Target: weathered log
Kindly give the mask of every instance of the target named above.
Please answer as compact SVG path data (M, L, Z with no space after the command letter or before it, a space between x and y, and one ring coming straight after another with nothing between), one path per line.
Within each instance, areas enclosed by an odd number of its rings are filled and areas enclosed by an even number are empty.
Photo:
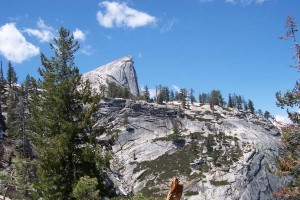
M179 181L177 177L173 177L173 179L172 179L169 192L167 196L167 200L180 200L182 195L183 189L183 185L179 184Z

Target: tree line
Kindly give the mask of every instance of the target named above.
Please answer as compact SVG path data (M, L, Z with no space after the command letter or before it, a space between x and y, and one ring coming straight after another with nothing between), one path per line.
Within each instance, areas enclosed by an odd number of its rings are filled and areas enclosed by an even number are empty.
M210 93L201 92L198 96L198 102L201 104L209 104L212 110L214 109L214 106L219 106L225 108L234 108L251 112L253 115L254 113L258 114L266 119L268 119L272 117L269 111L264 112L260 109L256 110L253 102L251 99L245 100L243 96L234 93L228 95L228 99L226 102L220 90L213 89ZM175 92L171 89L166 86L161 86L163 85L156 86L155 91L155 96L151 99L148 86L146 85L141 93L140 99L149 102L155 102L159 104L167 103L173 101L179 101L184 108L188 107L190 104L194 104L197 101L194 94L194 89L191 88L189 89L182 88Z

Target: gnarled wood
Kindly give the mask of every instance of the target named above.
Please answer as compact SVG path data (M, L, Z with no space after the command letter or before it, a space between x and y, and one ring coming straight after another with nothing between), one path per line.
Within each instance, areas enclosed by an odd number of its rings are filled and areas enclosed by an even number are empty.
M179 184L179 181L177 177L173 177L172 182L171 180L170 190L167 197L167 200L180 200L182 195L183 189L183 185Z

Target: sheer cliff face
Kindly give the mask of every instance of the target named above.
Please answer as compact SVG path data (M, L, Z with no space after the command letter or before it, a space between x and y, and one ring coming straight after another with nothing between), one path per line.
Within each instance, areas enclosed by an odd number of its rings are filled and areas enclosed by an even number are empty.
M131 56L127 56L107 64L84 74L82 76L84 80L89 79L90 82L93 90L94 89L99 90L99 88L101 84L106 85L108 81L109 82L114 82L118 85L124 87L128 87L133 96L138 96L139 94L139 90L137 78L135 69L134 68L134 62L132 57Z
M99 107L95 115L97 123L93 128L106 129L105 133L97 138L100 144L107 144L114 143L111 147L112 157L110 168L110 176L120 194L125 194L141 192L146 196L153 197L166 196L169 188L170 179L174 176L179 177L180 181L184 186L184 199L193 200L205 199L224 200L235 200L274 199L272 192L276 191L289 180L277 175L276 158L281 150L279 139L280 131L269 121L245 111L234 109L225 109L216 106L214 112L210 111L210 106L197 104L191 105L190 109L182 109L178 113L178 102L170 102L165 105L120 99L104 99L99 103Z

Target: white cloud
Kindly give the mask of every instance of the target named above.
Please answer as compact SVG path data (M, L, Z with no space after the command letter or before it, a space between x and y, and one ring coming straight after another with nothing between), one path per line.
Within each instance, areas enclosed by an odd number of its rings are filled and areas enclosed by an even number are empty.
M86 34L82 31L80 29L76 28L76 29L73 33L74 39L79 40L80 40L84 41L86 38Z
M278 127L283 127L285 125L290 124L292 123L290 119L289 119L287 115L276 115L275 117L275 121L272 121L274 122L272 123Z
M214 1L215 0L199 0L200 3L206 3Z
M174 19L174 18L170 20L163 26L162 27L160 30L160 33L163 33L171 31L173 27L177 22L177 19Z
M89 56L93 55L95 50L91 47L93 46L87 45L83 46L83 48L79 51L82 53L88 56Z
M147 13L136 10L132 8L128 7L126 3L111 2L107 1L99 2L99 6L105 10L99 10L97 14L97 19L100 25L106 28L121 27L126 27L135 28L145 26L150 24L154 24L156 22L156 18L153 16L147 14Z
M8 23L0 27L0 52L6 59L16 63L20 63L27 59L28 59L35 56L39 54L39 48L28 42L27 42L25 38L22 34L16 27L14 23Z
M243 5L260 4L261 4L269 0L225 0L225 2L233 4L241 3Z
M225 2L233 4L236 4L236 0L225 0Z
M175 91L179 92L180 91L180 87L175 85L172 85L172 87Z
M49 42L52 38L53 40L54 34L54 29L51 27L45 24L43 20L41 19L40 18L37 22L37 25L38 29L35 29L27 28L24 30L28 35L37 37L38 38L40 42Z
M150 98L154 98L156 95L156 89L150 88L151 89L147 89L149 90Z

